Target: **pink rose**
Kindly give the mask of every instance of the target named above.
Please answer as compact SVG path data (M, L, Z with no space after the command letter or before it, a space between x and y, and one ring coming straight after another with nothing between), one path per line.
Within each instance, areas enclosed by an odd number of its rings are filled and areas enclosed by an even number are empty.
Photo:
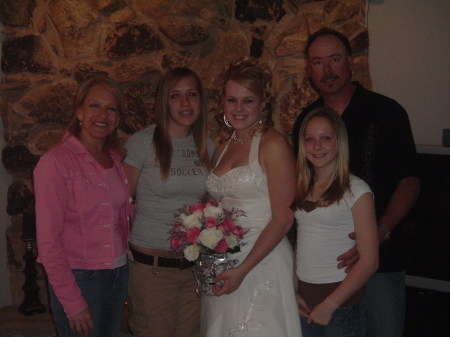
M190 213L203 212L203 210L205 207L205 205L201 203L197 203L188 207L188 210Z
M183 238L179 237L172 237L170 240L172 250L180 250L185 240Z
M186 234L187 241L193 243L199 242L198 238L199 238L200 233L200 229L196 227L193 227L189 229Z
M217 224L217 219L213 217L206 217L205 220L204 224L206 228L215 228Z
M239 239L242 239L244 235L244 231L242 227L240 226L235 226L234 231L233 229L232 234L236 235Z
M226 233L230 233L234 231L236 227L235 224L234 220L233 220L229 218L225 218L223 222L222 223L222 227L224 232Z
M180 233L185 232L184 226L182 224L178 223L176 223L173 228L172 232L175 234L176 234Z
M227 251L229 247L225 239L221 239L217 244L215 248L215 251L219 253L223 253Z

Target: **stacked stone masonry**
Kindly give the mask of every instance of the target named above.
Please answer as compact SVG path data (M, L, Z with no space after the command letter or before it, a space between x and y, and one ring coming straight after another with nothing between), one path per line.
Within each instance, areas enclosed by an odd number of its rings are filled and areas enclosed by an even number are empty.
M273 71L274 119L278 129L288 135L296 117L304 107L318 96L304 75L305 61L303 51L308 35L323 26L329 26L342 32L350 38L355 55L354 78L367 87L371 86L368 65L368 33L366 25L365 0L252 0L151 0L1 0L0 5L0 21L3 25L1 67L3 74L0 84L0 109L5 131L4 137L8 145L3 151L2 162L14 179L8 191L8 212L11 216L11 225L7 231L9 265L14 305L21 304L22 298L24 244L20 238L22 213L33 209L33 198L31 173L40 156L57 141L59 135L71 117L70 107L78 85L88 74L105 73L120 83L126 98L127 116L120 122L119 131L122 139L152 123L156 86L163 72L175 66L187 66L196 71L204 81L209 93L208 104L211 113L217 110L217 93L215 82L225 64L245 56L257 57L270 65ZM39 269L38 277L40 284L44 284L43 270ZM41 291L42 301L46 303L46 291Z

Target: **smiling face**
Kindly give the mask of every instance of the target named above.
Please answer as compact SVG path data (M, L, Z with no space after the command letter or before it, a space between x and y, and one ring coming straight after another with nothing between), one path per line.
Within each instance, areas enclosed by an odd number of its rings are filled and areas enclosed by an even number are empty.
M76 114L81 123L80 139L89 142L105 141L107 137L113 133L118 125L119 120L118 117L119 110L117 100L114 94L102 85L95 85L89 89L89 91L82 105L76 110Z
M190 76L179 79L169 91L167 99L168 99L169 118L168 123L170 135L182 138L187 137L192 127L199 117L201 113L201 97L197 82L194 77Z
M314 117L309 121L304 134L304 140L303 138L306 159L313 165L315 170L324 170L328 173L331 173L336 164L336 159L338 155L337 136L329 120L323 117Z
M308 75L316 88L324 95L335 95L340 93L351 85L351 77L354 64L352 56L348 54L342 42L337 37L330 35L325 35L317 38L311 45L308 50L308 64L306 68L307 75Z
M237 133L243 136L251 130L251 128L255 126L260 119L261 112L265 105L261 98L250 90L236 82L230 79L225 85L224 96L224 112L226 117Z

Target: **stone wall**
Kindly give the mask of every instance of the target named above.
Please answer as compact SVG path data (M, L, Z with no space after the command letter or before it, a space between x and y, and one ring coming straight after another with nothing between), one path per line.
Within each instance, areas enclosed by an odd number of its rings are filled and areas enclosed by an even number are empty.
M78 83L91 73L106 73L119 82L126 96L127 116L119 126L123 139L152 122L155 90L159 79L164 71L175 66L187 66L199 73L209 91L209 106L212 110L216 104L215 80L225 64L244 56L250 55L262 59L271 66L274 74L273 89L276 98L274 119L278 129L287 134L302 108L317 97L304 75L305 59L302 52L308 35L323 26L330 26L346 34L350 39L356 56L354 77L367 87L371 86L368 69L368 33L365 23L365 0L251 0L192 0L186 1L154 0L1 0L0 5L0 20L6 28L1 33L6 35L2 48L1 68L4 74L0 84L0 108L5 130L4 136L8 145L3 151L3 164L14 179L8 191L7 213L11 215L11 225L7 231L9 264L12 279L14 304L21 303L21 293L24 246L20 239L22 213L33 208L31 173L39 157L54 143L71 116L70 108ZM43 275L41 270L39 277L42 283Z

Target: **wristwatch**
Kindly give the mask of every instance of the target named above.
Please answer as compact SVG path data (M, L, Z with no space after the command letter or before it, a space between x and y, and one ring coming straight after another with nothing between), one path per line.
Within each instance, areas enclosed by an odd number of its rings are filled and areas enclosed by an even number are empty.
M391 232L387 227L387 226L381 223L381 224L378 225L382 230L384 233L383 241L385 241L389 240L391 233Z

